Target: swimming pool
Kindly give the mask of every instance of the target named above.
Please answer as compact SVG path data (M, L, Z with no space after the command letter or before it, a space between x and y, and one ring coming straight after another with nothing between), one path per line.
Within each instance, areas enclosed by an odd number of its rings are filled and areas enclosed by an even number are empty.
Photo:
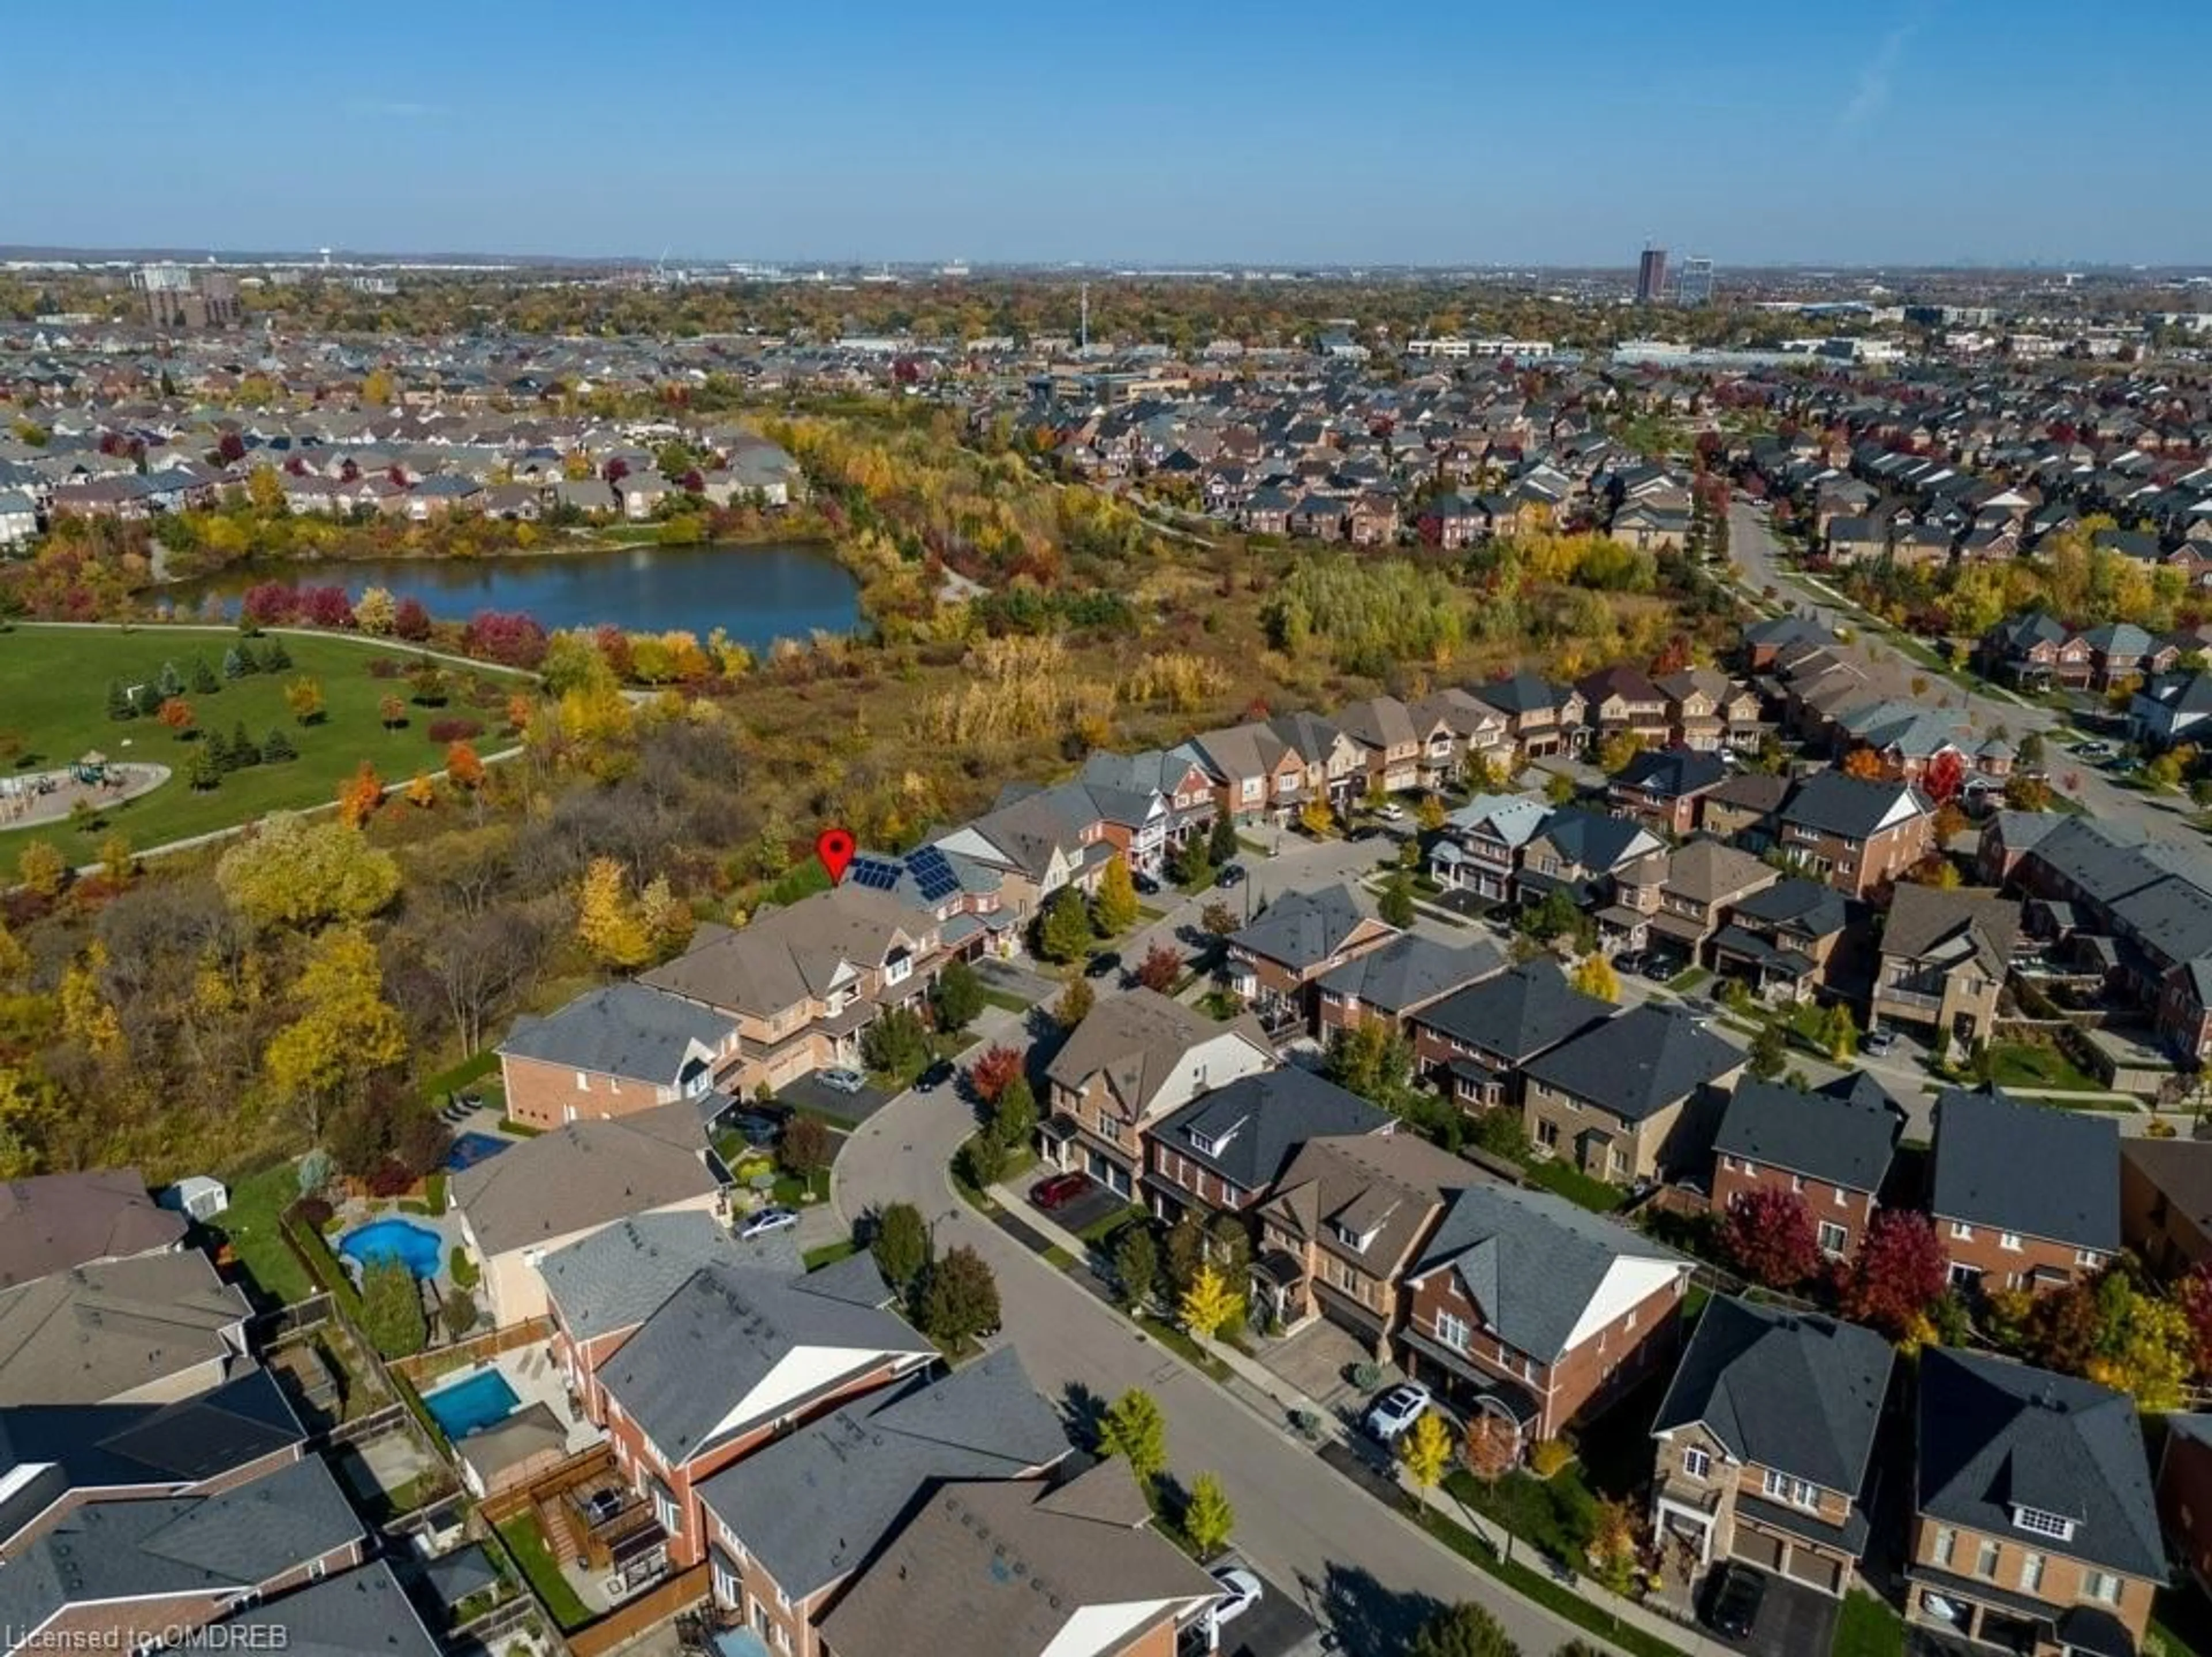
M400 1259L417 1279L434 1278L443 1263L444 1247L438 1233L401 1218L387 1217L371 1221L346 1234L338 1245L339 1254L363 1266L390 1259Z
M422 1396L422 1404L450 1441L456 1441L502 1422L519 1407L520 1398L504 1375L493 1368Z
M457 1136L452 1142L445 1165L447 1172L459 1173L505 1150L512 1142L483 1133L470 1131Z

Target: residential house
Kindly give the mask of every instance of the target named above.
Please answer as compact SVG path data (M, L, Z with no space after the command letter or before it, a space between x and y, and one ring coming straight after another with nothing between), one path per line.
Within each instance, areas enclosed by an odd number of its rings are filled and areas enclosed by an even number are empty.
M2118 1134L2110 1118L2014 1100L1993 1087L1976 1090L1947 1089L1935 1105L1929 1211L1947 1253L1952 1282L1966 1288L2056 1288L2092 1276L2111 1261L2120 1247Z
M945 1482L1042 1481L1073 1452L1058 1413L1036 1391L1012 1347L1005 1346L939 1379L915 1375L901 1385L848 1402L732 1464L704 1482L698 1490L710 1532L710 1579L714 1603L770 1649L799 1657L818 1657L817 1626L847 1588L866 1576L908 1514Z
M1777 817L1792 784L1788 778L1778 774L1747 771L1731 776L1702 797L1699 817L1705 833L1734 842L1753 852L1762 851L1773 844Z
M1673 850L1643 859L1617 877L1618 900L1624 906L1645 917L1644 941L1680 957L1686 965L1704 965L1707 945L1739 904L1778 882L1779 873L1758 857L1702 835Z
M1194 747L1182 745L1169 750L1150 750L1126 755L1096 750L1086 758L1079 781L1093 790L1106 789L1135 799L1159 801L1160 810L1146 814L1147 831L1121 848L1133 870L1158 874L1168 855L1210 827L1217 811L1216 783Z
M1895 1360L1890 1343L1875 1331L1824 1315L1802 1313L1720 1295L1708 1302L1654 1421L1653 1528L1661 1543L1662 1575L1686 1587L1690 1602L1707 1566L1733 1558L1838 1598L1850 1587L1869 1539L1876 1476L1874 1454Z
M1532 1061L1525 1069L1524 1124L1535 1145L1594 1177L1618 1184L1652 1179L1703 1161L1722 1096L1744 1069L1744 1051L1715 1035L1679 1008L1647 1003L1601 1023Z
M1937 1040L1967 1047L1994 1034L1999 996L2009 970L2014 947L2021 929L2020 903L1990 890L1942 889L1907 883L1896 887L1880 941L1880 959L1871 995L1871 1026L1886 1019L1932 1031Z
M1452 1193L1492 1179L1470 1163L1412 1135L1365 1135L1313 1136L1299 1147L1270 1197L1259 1206L1260 1242L1255 1258L1255 1281L1273 1316L1288 1326L1317 1315L1340 1327L1380 1358L1403 1323L1407 1302L1405 1273L1431 1238Z
M700 1486L746 1455L835 1406L924 1370L940 1356L933 1344L886 1307L892 1296L867 1257L857 1256L820 1272L805 1274L719 1264L699 1270L661 1304L591 1374L602 1412L594 1418L613 1443L617 1465L647 1502L665 1537L665 1561L673 1569L686 1570L707 1561L712 1532L701 1511Z
M1454 947L1420 935L1401 935L1331 969L1318 980L1315 1032L1325 1041L1334 1033L1379 1020L1402 1034L1413 1016L1449 994L1503 972L1510 963L1504 952L1487 939Z
M1714 971L1746 980L1762 1000L1805 1001L1826 984L1830 963L1847 927L1848 911L1844 898L1832 887L1800 877L1787 877L1738 901L1711 942Z
M1395 697L1380 696L1348 704L1337 710L1332 722L1362 748L1367 793L1407 793L1419 784L1430 733L1417 728L1408 707Z
M943 927L935 916L854 880L756 918L741 930L713 924L701 927L683 954L642 974L638 982L736 1020L738 1037L736 1064L718 1075L718 1086L734 1095L750 1095L763 1085L776 1088L819 1069L857 1062L860 1032L890 1008L911 1005L923 994L944 960Z
M1573 988L1554 959L1542 956L1444 998L1416 1014L1411 1023L1418 1069L1435 1077L1463 1111L1519 1106L1522 1097L1521 1073L1530 1062L1613 1014L1612 1004Z
M1558 685L1525 670L1475 688L1473 694L1496 710L1506 722L1506 734L1523 761L1565 752L1577 752L1586 740L1585 705L1580 692L1573 687Z
M1976 652L1978 667L1989 677L2008 680L2024 689L2082 689L2089 685L2092 672L2090 649L2086 640L2044 612L2024 612L2001 622L1978 642Z
M1786 1191L1802 1197L1821 1255L1831 1259L1850 1259L1863 1242L1904 1125L1904 1112L1865 1072L1850 1072L1814 1091L1745 1076L1736 1083L1715 1134L1710 1201L1717 1218L1753 1192Z
M1729 770L1711 752L1690 749L1646 749L1637 752L1607 780L1608 808L1656 833L1685 838L1698 826L1700 802L1729 777Z
M2120 1146L2120 1203L2122 1242L2152 1271L2167 1278L2178 1278L2212 1257L2212 1142L2191 1139L2127 1138Z
M1712 668L1693 667L1677 673L1658 676L1655 681L1666 698L1669 744L1702 752L1723 748L1741 751L1757 747L1763 732L1759 700L1753 691Z
M1617 737L1630 738L1653 747L1668 741L1671 728L1667 696L1644 673L1624 664L1616 664L1583 676L1573 687L1581 700L1590 740L1601 742Z
M160 1643L221 1644L201 1631L227 1614L360 1565L368 1556L369 1538L325 1461L319 1457L295 1460L247 1483L205 1494L94 1501L77 1508L0 1569L0 1648L11 1653L51 1649L136 1650Z
M2141 681L2171 671L2180 655L2179 646L2170 641L2161 641L2135 623L2113 622L2089 629L2081 637L2088 649L2090 663L2089 684L2092 689L2109 690L2131 681Z
M1223 1215L1243 1216L1270 1192L1300 1147L1311 1138L1393 1132L1397 1118L1310 1070L1287 1067L1254 1073L1212 1089L1152 1124L1145 1134L1146 1202L1158 1216L1171 1222L1191 1212L1208 1223Z
M1429 868L1440 885L1450 889L1470 892L1486 900L1500 904L1512 899L1524 850L1555 809L1538 795L1479 795L1447 815L1442 832L1429 853Z
M1838 771L1825 771L1804 779L1793 789L1778 814L1779 849L1795 863L1850 897L1864 899L1920 862L1935 850L1934 806L1918 789L1908 784L1858 778Z
M1597 1413L1671 1362L1679 1349L1680 1307L1693 1263L1640 1234L1545 1191L1477 1183L1458 1189L1407 1279L1409 1317L1398 1338L1406 1372L1465 1413L1486 1410L1510 1424L1519 1447L1553 1438Z
M1211 1611L1223 1591L1209 1575L1152 1529L1152 1510L1122 1458L1117 1456L1055 1486L1034 1480L941 1484L881 1551L878 1563L846 1592L821 1623L819 1657L913 1657L914 1653L987 1654L997 1657L1176 1657L1186 1637L1204 1649L1213 1639Z
M2147 1459L2132 1398L2092 1382L1962 1349L1931 1346L1921 1352L1917 1391L1912 1526L1907 1556L1907 1617L1911 1623L2028 1657L2132 1656L2145 1638L2155 1593L2169 1580Z
M1225 940L1230 987L1265 1014L1294 1011L1310 1023L1318 1005L1317 981L1343 964L1399 936L1397 930L1374 916L1372 903L1345 884L1315 891L1291 892L1275 900L1259 916Z
M189 1226L185 1215L157 1206L137 1168L126 1167L27 1177L0 1184L0 1289L10 1288L72 1268L173 1250L182 1246Z
M544 1314L549 1307L538 1266L546 1257L607 1225L670 1209L719 1214L723 1196L706 1162L704 1129L694 1103L679 1101L620 1118L576 1120L453 1174L448 1187L465 1242L482 1270L483 1307L493 1322L504 1326Z
M1873 518L1856 516L1831 518L1826 533L1826 555L1832 564L1846 565L1881 560L1889 550L1886 527Z
M0 545L9 546L21 545L38 533L38 516L35 504L27 495L15 490L0 490Z
M635 983L618 983L586 992L547 1018L523 1017L499 1049L508 1118L540 1131L582 1118L617 1116L708 1093L719 1075L737 1065L740 1030L736 1020L693 1002Z
M2156 1499L2169 1553L2188 1575L2200 1593L2212 1592L2212 1415L2177 1412L2166 1416L2166 1439L2157 1471Z
M2184 742L2202 742L2208 734L2205 722L2212 718L2212 674L2177 671L2159 673L2147 680L2130 698L2129 739L2143 746L2161 751Z
M388 1561L377 1558L358 1568L319 1579L221 1618L205 1645L221 1642L237 1650L289 1651L301 1657L440 1657L445 1648L431 1634Z
M196 1251L173 1251L97 1262L58 1270L0 1291L0 1408L21 1405L167 1404L203 1393L221 1385L243 1360L250 1306L241 1288L222 1282L207 1256Z
M1474 774L1478 761L1486 774L1492 765L1501 763L1511 750L1505 719L1498 710L1455 685L1409 704L1409 715L1422 739L1421 769L1423 783L1435 789Z
M1048 1118L1038 1130L1042 1154L1054 1167L1079 1169L1124 1197L1133 1197L1146 1167L1145 1129L1206 1091L1275 1065L1273 1050L1259 1022L1248 1014L1225 1025L1149 989L1139 988L1097 1002L1054 1057L1046 1071Z
M1514 889L1515 899L1524 907L1541 901L1555 890L1564 892L1577 908L1595 908L1613 899L1618 876L1644 859L1664 849L1657 837L1633 822L1572 806L1553 811L1523 848Z

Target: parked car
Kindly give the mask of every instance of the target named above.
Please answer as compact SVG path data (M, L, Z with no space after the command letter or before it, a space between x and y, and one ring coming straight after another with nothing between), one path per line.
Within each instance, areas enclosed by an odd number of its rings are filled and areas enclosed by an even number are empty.
M800 1216L795 1210L780 1206L770 1206L754 1212L743 1221L737 1234L743 1240L752 1240L797 1226Z
M1369 1407L1362 1423L1368 1435L1381 1443L1395 1443L1429 1408L1432 1398L1428 1388L1418 1383L1406 1382L1389 1387Z
M1211 1572L1213 1579L1225 1597L1213 1607L1212 1617L1216 1630L1245 1614L1264 1597L1264 1587L1255 1573L1242 1567L1222 1567Z
M1402 807L1394 802L1387 802L1376 808L1375 814L1383 821L1395 823L1403 819L1406 814Z
M818 1079L822 1084L834 1091L848 1095L859 1093L866 1085L866 1076L861 1071L848 1067L834 1067L820 1071Z
M1217 885L1224 887L1235 886L1242 882L1244 878L1244 872L1240 865L1232 862L1224 865L1217 874Z
M1088 1176L1079 1171L1066 1171L1048 1176L1035 1183L1030 1193L1030 1201L1037 1207L1047 1211L1056 1210L1079 1197L1092 1184Z
M1119 971L1122 964L1122 958L1118 953L1109 951L1093 955L1085 968L1085 977L1093 979L1103 978Z
M1638 970L1641 976L1648 981L1663 984L1680 975L1686 967L1680 958L1667 954L1654 953L1647 955Z
M757 1112L746 1111L732 1118L731 1126L750 1148L764 1149L775 1146L781 1134L782 1125L780 1121Z
M1149 874L1139 872L1133 875L1133 886L1135 891L1142 895L1158 895L1161 890L1160 884L1157 879Z
M1729 1561L1717 1574L1710 1592L1705 1619L1709 1626L1725 1638L1741 1641L1750 1637L1763 1604L1766 1586L1765 1575L1736 1563Z
M1631 950L1614 956L1612 963L1618 972L1626 974L1642 973L1651 958L1648 951Z
M939 1059L927 1067L916 1079L913 1085L914 1091L923 1093L933 1092L955 1075L955 1067L949 1060Z
M1863 1053L1878 1056L1888 1053L1896 1046L1898 1038L1894 1030L1887 1026L1879 1026L1866 1033L1858 1042L1859 1050Z

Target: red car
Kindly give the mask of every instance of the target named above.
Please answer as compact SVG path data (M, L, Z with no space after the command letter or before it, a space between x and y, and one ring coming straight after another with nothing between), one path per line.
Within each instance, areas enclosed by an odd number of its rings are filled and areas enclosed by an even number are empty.
M1031 1188L1030 1199L1038 1208L1049 1211L1059 1209L1083 1194L1091 1183L1087 1175L1079 1172L1064 1172L1041 1179Z

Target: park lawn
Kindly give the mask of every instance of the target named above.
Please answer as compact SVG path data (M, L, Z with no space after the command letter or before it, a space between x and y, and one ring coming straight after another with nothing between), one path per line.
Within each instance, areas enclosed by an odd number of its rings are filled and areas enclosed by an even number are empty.
M120 830L137 850L236 825L273 810L330 804L340 783L366 758L388 783L442 767L444 749L425 735L435 721L469 718L484 726L479 752L499 746L507 693L532 680L483 664L466 670L447 663L452 696L440 709L413 706L405 678L374 679L366 670L380 655L410 666L414 652L353 637L286 633L283 642L294 663L289 671L221 680L223 652L240 637L232 629L189 627L72 628L21 624L0 633L0 726L23 744L14 769L26 772L64 767L90 750L116 761L167 764L174 774L155 790L106 811L106 829L83 835L62 824L0 832L0 861L9 865L33 838L49 839L73 865L93 861L104 832ZM221 730L227 738L240 723L257 746L276 728L283 728L300 754L293 762L234 770L215 790L195 794L182 775L194 749L150 717L117 722L106 714L107 684L151 685L168 661L189 681L195 657L204 657L222 686L212 696L184 691L203 731ZM319 723L302 728L283 698L285 684L303 674L320 682L326 708ZM485 708L471 705L464 682L472 671L499 689L499 701ZM381 726L378 704L388 694L409 703L406 726L389 732Z

